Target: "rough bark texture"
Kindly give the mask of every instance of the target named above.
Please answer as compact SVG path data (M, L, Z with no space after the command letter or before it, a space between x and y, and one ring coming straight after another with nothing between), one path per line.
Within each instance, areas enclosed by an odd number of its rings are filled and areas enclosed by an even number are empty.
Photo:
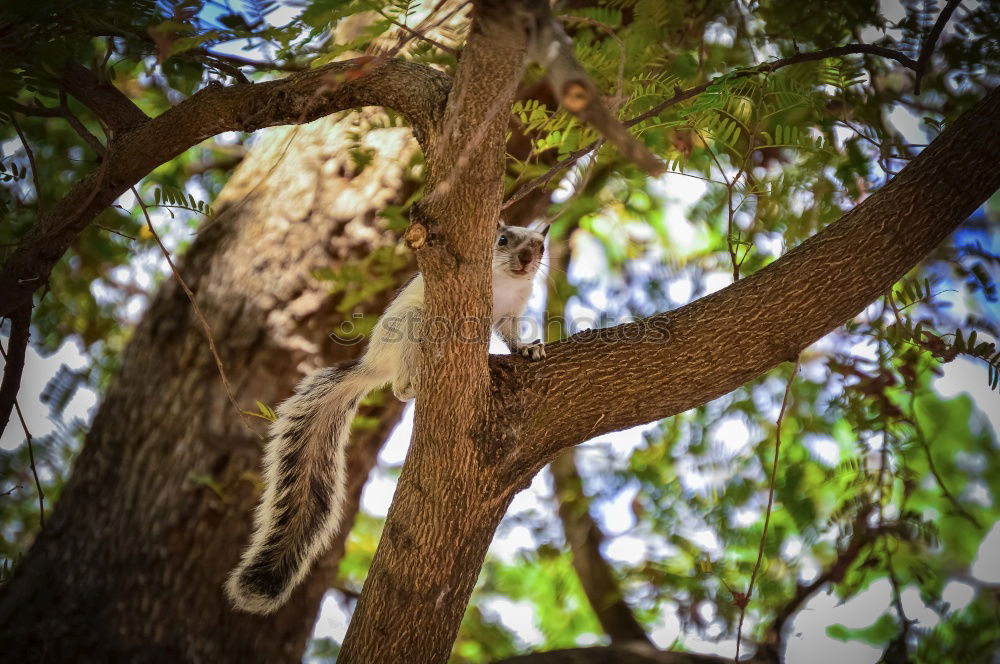
M137 662L299 662L321 597L332 579L344 537L281 611L267 619L233 612L222 594L222 583L246 542L257 491L261 439L245 427L227 398L201 330L181 289L171 279L165 282L126 350L122 368L102 403L65 490L49 522L0 598L0 640L10 661ZM363 346L337 346L326 337L344 317L335 310L339 299L311 273L368 256L374 248L397 241L375 219L377 210L407 194L403 167L416 148L408 128L370 128L382 113L368 112L335 124L332 119L267 135L235 174L217 204L218 217L204 224L181 269L211 324L223 360L243 408L255 411L255 399L272 405L287 395L302 373L311 367L353 358ZM402 408L389 396L378 428L356 436L350 457L350 491L355 501L380 444ZM354 134L361 134L364 147L378 151L374 162L357 174L348 155ZM391 287L364 304L364 311L377 314L392 293ZM219 494L194 478L211 477L221 488Z
M547 348L548 360L532 366L503 357L493 360L495 383L509 409L526 414L524 443L509 464L513 474L530 476L561 449L598 435L676 414L727 393L785 361L794 359L799 351L854 316L896 282L1000 187L1000 170L995 168L1000 148L1000 89L995 90L961 117L905 168L894 180L830 226L766 268L722 290L679 309L630 324L578 334Z
M510 24L515 3L477 3L473 23L443 118L440 136L429 148L427 192L414 222L425 229L427 240L416 254L426 281L422 360L413 438L379 546L338 659L346 664L446 661L487 548L513 492L497 483L493 467L503 455L503 441L484 430L494 414L490 407L487 357L490 307L490 256L502 195L504 139L508 111L522 70L526 34ZM443 330L433 327L439 321L447 325Z

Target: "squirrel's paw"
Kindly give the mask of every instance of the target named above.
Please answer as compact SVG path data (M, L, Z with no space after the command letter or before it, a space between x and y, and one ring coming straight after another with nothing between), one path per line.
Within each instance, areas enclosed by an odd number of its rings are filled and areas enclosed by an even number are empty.
M413 399L417 396L417 386L414 377L408 377L404 379L398 379L393 383L392 388L393 392L397 399L404 402Z
M537 339L533 342L523 346L519 349L521 355L530 361L539 361L545 358L544 344L541 343L540 339Z

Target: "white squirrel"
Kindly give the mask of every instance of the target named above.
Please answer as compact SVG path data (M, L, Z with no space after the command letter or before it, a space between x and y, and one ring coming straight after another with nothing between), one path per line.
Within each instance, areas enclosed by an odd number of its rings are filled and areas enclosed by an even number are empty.
M226 582L226 593L238 609L267 615L282 605L308 572L314 560L326 549L339 527L345 491L345 448L358 403L368 392L391 383L394 395L404 402L419 395L418 361L420 320L424 301L424 279L419 273L395 296L374 328L366 351L359 360L320 370L299 382L294 395L278 406L263 461L265 489L255 513L254 530L247 548ZM548 226L541 232L499 224L493 255L493 326L513 352L535 362L546 356L541 342L521 343L517 324L532 290L532 281L542 258Z

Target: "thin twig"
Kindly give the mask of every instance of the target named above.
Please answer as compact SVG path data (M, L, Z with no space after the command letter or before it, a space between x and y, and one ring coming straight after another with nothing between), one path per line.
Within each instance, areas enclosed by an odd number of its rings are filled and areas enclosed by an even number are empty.
M877 484L878 492L878 524L880 528L885 528L886 478L889 462L889 451L892 434L887 413L890 401L883 388L878 397L882 436ZM893 592L893 603L902 624L901 640L904 648L903 661L909 661L906 652L906 642L910 624L901 601L900 587L893 566L889 537L882 541L888 574ZM883 322L878 329L877 346L879 375L880 381L887 371L888 355L885 351L885 327ZM880 322L885 318L889 305L885 297ZM892 481L890 477L888 499L892 499ZM906 497L904 492L903 503L900 507L900 513L905 512L905 503Z
M367 3L369 7L391 23L413 37L420 39L427 42L433 46L457 58L459 55L459 51L452 47L443 44L421 32L416 29L410 27L385 14L382 10L373 6L369 3Z
M115 234L132 241L136 241L137 238L126 234L112 228L105 226L101 224L95 224L96 227L109 232Z
M700 131L695 129L696 134L698 135L719 171L724 181L727 192L727 250L731 259L733 282L738 281L740 277L740 263L737 256L737 245L733 243L734 229L734 219L735 211L733 205L733 189L743 170L743 166L731 181L727 176L716 154Z
M227 62L225 59L214 56L206 55L205 59L208 64L213 67L235 79L240 84L250 84L250 81L237 65Z
M37 492L39 507L39 519L41 528L45 528L45 512L44 503L45 499L44 494L37 471L33 449L33 438L28 429L18 402L15 399L15 409L26 437L27 445L29 456L29 462Z
M33 182L35 188L36 208L40 214L42 207L42 192L40 186L39 176L36 164L32 150L14 115L10 114L9 116L11 123L21 142L26 153L29 163L31 169Z
M915 69L915 73L914 94L920 94L922 78L924 74L937 42L946 24L955 10L961 2L961 0L948 0L947 4L941 12L931 30L922 44Z
M206 48L204 49L194 49L193 53L210 57L216 60L225 61L239 67L251 67L261 71L274 70L289 72L303 71L306 67L298 65L292 62L281 63L256 60L233 54L223 54Z
M582 195L586 190L597 163L597 160L592 160L579 171L579 176L575 184L573 193L564 201L559 210L553 214L546 217L544 223L550 225L554 224L558 218L570 208L572 203ZM598 140L603 142L603 138Z
M906 67L915 70L917 62L898 52L882 47L865 44L851 44L796 55L776 60L733 73L734 77L746 77L775 71L786 66L812 61L852 54L871 54L898 61ZM685 90L677 90L673 96L623 124L629 127L656 116L669 107L703 93L719 78Z
M507 198L502 205L501 211L516 203L529 193L540 186L544 186L548 184L555 175L565 168L573 164L581 158L595 149L603 142L599 139L571 153L548 169L545 173L531 180L523 185Z
M232 388L217 350L211 328L195 298L194 294L182 277L175 265L167 249L153 226L147 207L135 187L130 187L142 211L149 231L161 250L175 278L187 296L200 323L209 345L210 350L216 365L229 400L236 410L247 429L254 432L243 411L239 406L234 396Z
M44 500L44 494L37 471L33 450L33 438L27 426L18 402L15 396L14 403L14 407L19 419L23 431L26 437L29 458L29 462L37 492L39 505L39 511L40 525L43 529L45 525ZM7 363L8 357L0 343L0 354Z
M916 416L915 407L916 395L913 390L908 388L910 397L909 404L910 417L909 421L917 435L917 440L924 451L928 462L928 467L945 497L952 505L958 514L972 523L977 529L982 530L982 526L974 516L968 512L948 488L943 478L938 471L932 455L930 444ZM901 310L896 305L891 288L886 291L884 298L885 304L892 313L896 324L902 329L909 329L902 318ZM915 347L926 349L917 338ZM922 300L918 300L911 303L916 304Z
M983 527L975 517L964 507L953 493L949 490L934 461L930 445L916 417L914 405L916 396L911 390L910 395L910 408L913 413L911 422L918 435L918 441L925 453L928 463L928 467L946 499L951 503L957 514L968 521L981 531Z
M64 90L60 89L60 107L61 115L71 126L77 133L99 156L103 157L106 152L106 148L94 134L87 129L85 125L71 112L68 105L67 96Z
M773 502L774 491L781 443L781 430L783 418L788 404L791 388L800 366L802 356L798 356L786 385L778 417L776 421L776 441L770 480L768 500L762 534L760 539L757 557L745 597L741 601L741 609L734 662L738 662L740 650L742 631L747 606L751 599L756 579L761 565Z

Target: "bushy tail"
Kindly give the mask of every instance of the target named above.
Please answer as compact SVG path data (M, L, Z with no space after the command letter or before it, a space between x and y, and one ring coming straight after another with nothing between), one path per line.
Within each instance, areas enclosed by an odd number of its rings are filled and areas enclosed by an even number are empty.
M345 490L345 449L351 423L360 399L379 382L361 364L352 363L322 370L303 380L296 388L296 393L277 408L278 418L272 425L264 459L265 490L257 509L252 538L238 565L227 579L226 591L238 609L265 615L280 607L309 570L313 561L328 545L339 526Z

